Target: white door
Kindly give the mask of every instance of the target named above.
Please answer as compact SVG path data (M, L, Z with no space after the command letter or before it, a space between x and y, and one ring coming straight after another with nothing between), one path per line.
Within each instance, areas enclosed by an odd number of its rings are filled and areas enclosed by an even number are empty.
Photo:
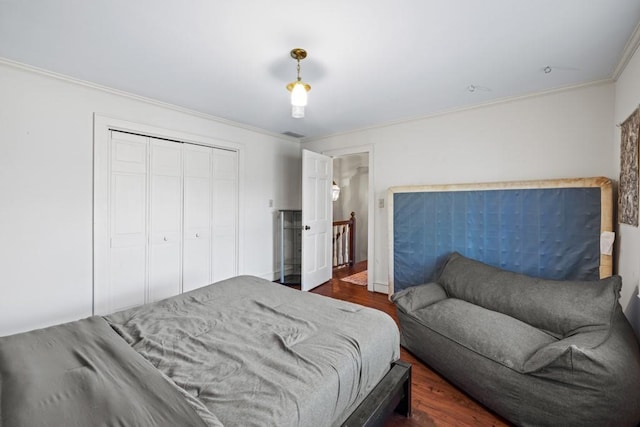
M332 271L331 255L332 249L331 243L332 213L331 186L332 174L332 158L306 150L302 152L302 227L302 265L301 290L307 291L331 279Z
M213 270L212 283L237 275L237 255L238 247L237 243L238 193L238 166L237 152L220 149L213 149L212 155L213 159L212 181L213 189L213 204L212 227L213 238L212 245Z
M149 220L149 302L160 300L180 293L182 282L182 173L182 148L183 144L155 139L151 139L150 147Z
M211 253L212 249L211 230L212 188L211 171L211 148L193 145L185 145L183 150L184 162L184 234L183 271L183 293L212 283L211 278L212 258Z
M100 293L101 298L96 305L100 313L116 311L145 303L146 299L147 267L147 171L148 147L147 138L141 136L112 131L110 150L110 169L109 253L110 267L106 293Z
M94 314L105 314L161 299L210 284L214 281L236 275L238 270L238 226L239 152L175 142L135 134L104 129L104 135L96 136L94 187Z

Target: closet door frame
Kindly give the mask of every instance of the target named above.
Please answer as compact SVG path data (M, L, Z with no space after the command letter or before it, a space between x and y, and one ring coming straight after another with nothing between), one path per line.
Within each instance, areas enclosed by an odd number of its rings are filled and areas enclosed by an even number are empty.
M129 121L95 113L94 118L93 211L93 237L92 241L93 259L93 315L110 313L109 296L105 294L109 287L102 285L108 276L110 266L109 255L109 192L110 186L109 179L110 156L109 149L110 145L111 131L118 131L136 134L154 138L170 140L237 152L238 182L238 193L236 211L236 271L239 275L243 270L243 235L244 225L242 216L244 187L244 160L245 150L243 144L139 123Z

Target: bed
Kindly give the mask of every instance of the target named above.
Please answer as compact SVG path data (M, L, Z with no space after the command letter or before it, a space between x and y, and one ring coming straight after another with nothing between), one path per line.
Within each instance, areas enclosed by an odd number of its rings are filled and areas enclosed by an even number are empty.
M394 409L410 412L410 366L399 361L399 334L395 322L384 312L313 294L300 292L252 276L240 276L171 298L101 317L97 316L47 328L0 338L0 418L2 426L52 425L221 426L301 426L378 425Z

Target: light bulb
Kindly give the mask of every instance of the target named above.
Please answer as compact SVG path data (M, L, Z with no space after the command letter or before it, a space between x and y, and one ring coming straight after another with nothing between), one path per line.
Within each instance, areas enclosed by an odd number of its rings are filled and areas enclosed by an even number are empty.
M298 106L303 107L307 105L307 91L305 87L305 84L298 80L294 85L291 91L291 102L292 106Z

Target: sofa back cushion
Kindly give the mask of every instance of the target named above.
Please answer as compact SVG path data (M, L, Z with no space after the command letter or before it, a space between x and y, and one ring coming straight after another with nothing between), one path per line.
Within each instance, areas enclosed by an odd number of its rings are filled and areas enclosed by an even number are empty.
M457 253L453 253L446 262L438 280L450 297L461 299L491 310L503 313L541 329L558 338L564 338L583 331L608 329L618 300L621 287L621 281L619 275L596 281L559 281L536 278L503 270L465 257Z

